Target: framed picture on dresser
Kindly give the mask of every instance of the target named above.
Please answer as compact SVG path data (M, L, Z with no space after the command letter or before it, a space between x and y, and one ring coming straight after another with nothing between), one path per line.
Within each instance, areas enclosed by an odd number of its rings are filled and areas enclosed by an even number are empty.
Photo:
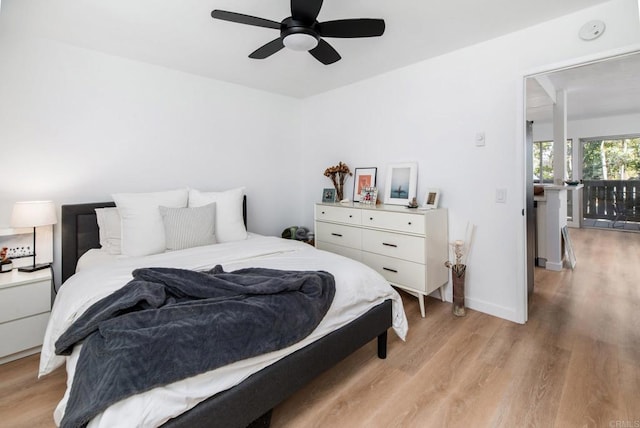
M335 188L324 188L323 191L322 202L325 203L330 203L335 202L335 195L336 191Z
M353 200L356 202L360 202L363 188L368 187L375 187L376 183L377 167L368 167L366 168L355 168L354 183L354 187Z
M417 181L417 163L398 163L388 165L386 175L386 185L384 191L384 203L395 205L409 205L412 199L416 197Z
M376 187L363 187L361 191L359 203L365 205L371 205L375 206L377 202L377 197L378 191Z

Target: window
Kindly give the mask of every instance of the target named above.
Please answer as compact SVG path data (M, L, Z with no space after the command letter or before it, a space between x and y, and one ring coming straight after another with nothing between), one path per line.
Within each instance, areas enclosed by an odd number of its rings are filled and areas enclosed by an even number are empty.
M533 179L535 183L553 183L553 141L539 141L533 143ZM567 176L572 177L572 139L567 140L566 165Z
M633 135L621 137L612 137L592 138L581 140L583 144L583 178L586 180L636 180L640 179L640 135Z

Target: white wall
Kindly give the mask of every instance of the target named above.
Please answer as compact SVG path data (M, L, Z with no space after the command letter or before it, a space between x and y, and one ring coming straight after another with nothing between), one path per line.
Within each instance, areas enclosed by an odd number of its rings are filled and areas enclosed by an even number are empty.
M309 206L320 198L319 190L331 184L322 174L325 167L344 160L351 168L378 166L378 187L384 192L385 166L393 162L418 161L418 202L423 203L423 192L432 186L442 190L441 206L449 208L450 239L462 239L467 222L477 225L476 235L467 269L467 303L469 307L519 322L525 320L524 221L521 211L524 206L524 144L523 77L536 68L617 48L640 41L636 0L617 0L501 38L464 49L306 100L305 111L307 135L306 146L312 160L303 179L314 192L307 194L306 202ZM584 23L595 18L605 20L608 32L595 42L587 43L578 39L577 32ZM507 201L504 205L494 202L497 188L507 189ZM486 147L474 147L474 137L477 132L486 132ZM309 209L306 222L311 222L312 213Z
M52 199L58 204L111 200L110 194L117 192L154 191L189 186L205 190L221 190L238 186L247 186L249 210L249 230L266 234L278 234L286 227L299 222L302 208L294 199L304 188L298 177L301 168L297 129L300 101L77 48L47 40L23 39L6 35L0 38L0 199L0 227L8 226L12 204L17 200ZM54 256L59 264L58 238Z

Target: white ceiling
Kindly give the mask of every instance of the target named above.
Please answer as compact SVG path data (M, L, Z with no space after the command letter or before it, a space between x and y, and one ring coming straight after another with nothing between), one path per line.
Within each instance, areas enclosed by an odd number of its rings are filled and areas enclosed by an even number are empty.
M608 0L394 0L325 0L318 21L351 18L383 18L386 23L386 32L382 37L361 39L326 39L343 57L336 63L325 67L306 52L296 52L285 49L264 60L248 59L249 53L279 35L277 30L249 26L212 19L209 15L213 9L221 9L279 21L291 14L288 0L100 0L3 0L0 16L0 29L33 34L105 53L289 96L306 97L361 80L432 57L534 25Z
M587 65L571 68L566 70L548 73L544 75L555 90L565 89L567 93L567 115L569 120L578 120L609 116L640 113L640 54L633 54ZM548 122L552 120L553 110L553 102L536 79L532 77L527 79L527 119L539 122Z

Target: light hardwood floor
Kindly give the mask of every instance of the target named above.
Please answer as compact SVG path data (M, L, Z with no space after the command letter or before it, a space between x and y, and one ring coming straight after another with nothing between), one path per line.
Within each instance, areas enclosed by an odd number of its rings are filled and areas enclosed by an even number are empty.
M551 272L537 268L535 291L530 303L529 323L520 325L469 310L464 318L453 318L450 304L427 298L427 318L421 319L415 299L404 295L410 330L406 344L391 334L387 360L377 360L375 342L369 344L327 372L275 409L271 427L516 427L640 427L640 234L588 229L572 230L571 235L578 263L574 271ZM15 427L52 426L51 413L63 392L65 377L61 370L47 378L36 382L37 360L35 356L0 366L0 426Z

